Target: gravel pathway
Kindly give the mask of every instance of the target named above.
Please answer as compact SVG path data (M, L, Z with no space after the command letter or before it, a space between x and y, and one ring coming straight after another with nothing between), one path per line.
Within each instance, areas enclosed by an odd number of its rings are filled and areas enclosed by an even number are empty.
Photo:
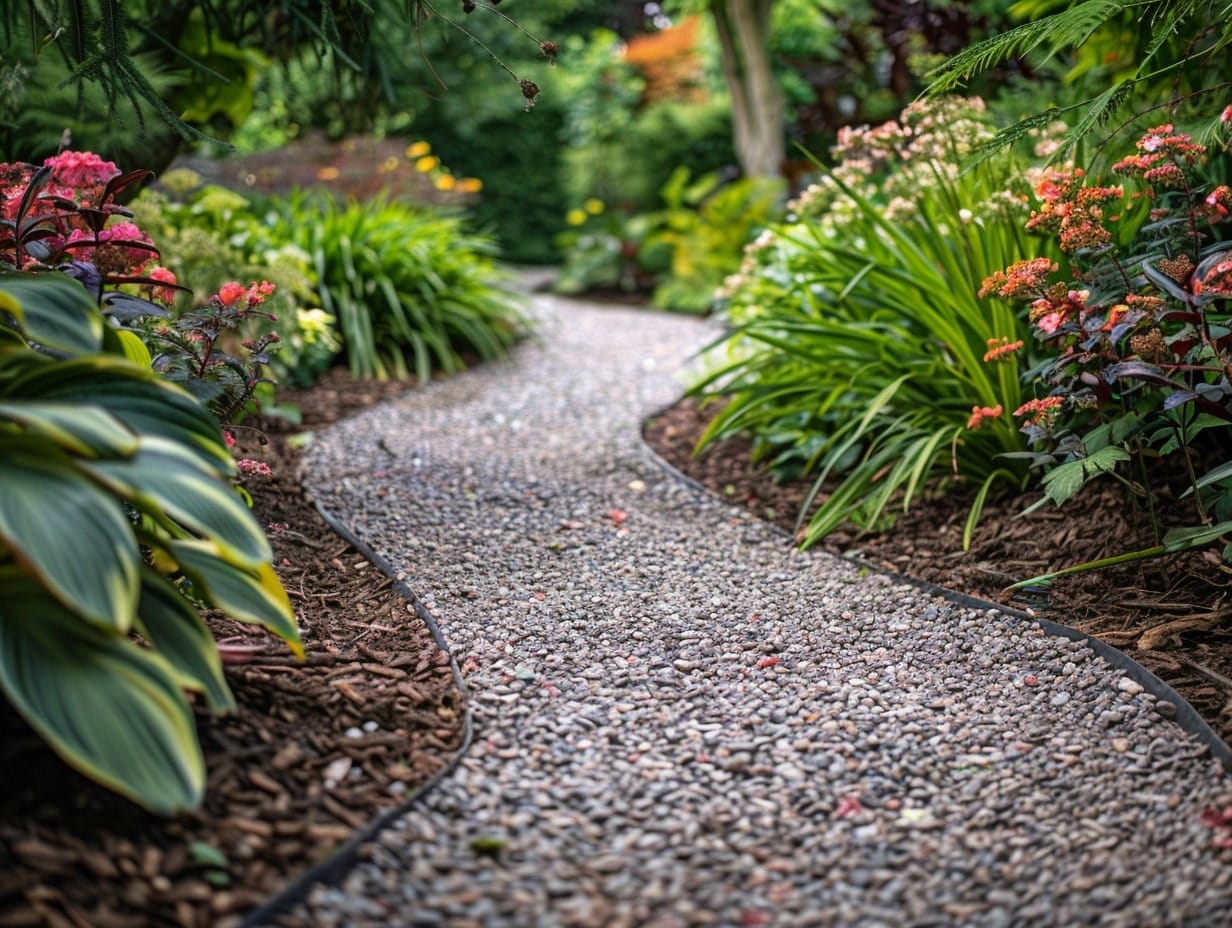
M308 459L308 486L323 504L397 569L437 618L467 678L476 727L476 741L457 769L373 845L339 887L317 886L296 914L314 926L881 926L1211 926L1232 924L1232 852L1213 851L1200 811L1227 800L1229 781L1205 749L1167 718L1171 710L1082 644L1044 635L1032 622L952 603L826 555L793 553L780 534L665 472L639 442L639 419L679 394L681 367L713 332L697 320L582 304L538 296L539 335L513 357L368 411L322 435Z

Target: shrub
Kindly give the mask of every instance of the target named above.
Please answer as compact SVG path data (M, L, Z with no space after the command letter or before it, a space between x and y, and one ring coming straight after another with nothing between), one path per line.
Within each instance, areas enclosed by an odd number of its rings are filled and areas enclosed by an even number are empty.
M342 352L334 318L318 307L307 254L290 243L268 240L260 231L259 221L252 215L253 204L246 197L221 187L202 183L199 174L179 168L161 177L159 190L145 190L130 204L135 222L159 242L161 262L183 280L190 276L200 292L215 293L236 279L266 279L275 285L274 293L263 295L261 316L231 319L222 327L220 348L231 356L242 355L242 340L259 341L272 333L277 335L277 351L262 358L275 380L310 386ZM178 323L190 328L193 319L184 320L183 313L200 315L184 294L175 303Z
M126 212L111 201L116 191L137 179L96 158L71 152L38 170L28 165L0 165L5 184L0 237L0 693L67 763L136 802L163 814L200 803L205 774L185 690L199 692L213 712L234 707L202 608L217 608L238 621L263 625L303 654L289 601L270 565L271 553L262 530L230 483L236 472L217 419L194 397L151 370L148 351L134 332L117 329L116 321L158 312L158 305L110 286L134 284L152 289L171 285L165 274L125 273L134 261L146 267L158 252L138 228L108 220Z
M410 371L427 380L433 367L453 372L463 367L463 353L473 351L486 360L500 356L517 337L523 321L510 294L498 288L491 240L465 231L461 218L396 202L378 200L341 206L327 197L299 194L275 202L263 235L275 242L291 242L309 256L317 293L326 312L338 319L348 366L355 377L406 377Z
M929 109L913 106L895 123L845 138L851 155L801 201L791 204L798 218L753 242L741 273L726 282L722 293L733 329L715 343L714 369L693 388L693 394L727 402L702 438L701 446L743 431L753 435L757 455L782 476L815 476L806 512L827 481L834 483L798 539L810 545L847 519L869 529L890 518L891 501L906 507L928 486L956 486L976 491L966 530L968 540L988 493L999 483L1021 488L1027 475L1022 462L1000 462L998 454L1022 450L1022 438L1011 425L995 417L980 431L968 431L969 420L1017 402L1020 388L1012 365L985 365L985 354L1028 337L1025 327L1008 307L986 307L970 291L992 270L1027 253L1026 237L1006 218L1021 208L1014 182L1021 168L1007 157L962 174L956 161L987 131L976 118L963 136L949 133L946 120L929 119ZM875 145L889 158L880 174L866 153ZM916 180L897 194L894 180L909 172Z
M1199 175L1207 150L1169 124L1149 130L1137 144L1137 151L1112 166L1127 186L1093 184L1079 168L1054 168L1043 172L1034 188L1039 202L1026 226L1056 239L1066 267L1046 256L1025 260L990 275L979 293L1028 304L1032 336L1044 347L1044 359L1025 373L1033 396L1014 410L1033 448L1023 456L1044 470L1044 497L1062 506L1098 476L1111 475L1150 508L1159 544L1113 561L1177 551L1232 535L1232 312L1232 249L1222 232L1232 206L1232 193L1226 185L1204 188ZM1174 525L1165 535L1147 462L1177 460L1188 482L1189 525ZM1223 559L1232 561L1232 544L1225 544Z

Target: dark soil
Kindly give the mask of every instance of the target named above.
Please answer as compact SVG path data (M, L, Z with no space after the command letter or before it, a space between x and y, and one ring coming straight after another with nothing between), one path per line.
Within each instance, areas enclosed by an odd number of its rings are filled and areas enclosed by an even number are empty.
M1200 712L1225 741L1232 741L1232 572L1213 549L1071 575L1055 582L1044 598L1018 599L1004 593L1008 585L1060 568L1154 545L1145 515L1126 505L1123 495L1111 483L1104 489L1075 498L1062 510L1048 505L1025 517L1020 514L1038 498L1038 493L990 502L967 551L962 551L962 531L971 500L958 494L938 496L910 508L887 532L862 534L852 529L838 530L819 544L822 548L983 599L1032 610L1040 616L1093 635L1122 650L1174 687ZM687 399L656 417L645 429L648 444L675 467L719 494L793 531L811 483L776 484L767 470L751 462L749 442L730 440L694 457L693 450L710 414Z
M214 630L242 663L228 665L228 678L240 708L234 715L218 719L199 712L198 728L207 759L208 783L203 809L168 820L156 818L72 773L0 702L0 926L222 926L235 923L388 809L447 763L461 746L463 709L448 658L388 579L322 522L297 481L297 454L289 439L406 388L405 384L354 383L335 370L314 390L280 397L303 410L301 427L273 418L236 431L241 453L269 464L274 475L249 484L255 511L271 537L277 571L295 606L309 659L301 666L276 639L221 620Z

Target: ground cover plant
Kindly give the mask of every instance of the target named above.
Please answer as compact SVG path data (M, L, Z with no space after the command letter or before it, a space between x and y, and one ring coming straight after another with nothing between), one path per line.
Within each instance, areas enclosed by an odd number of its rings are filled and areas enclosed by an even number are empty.
M272 570L269 542L231 484L237 473L218 419L199 399L153 369L154 350L131 330L118 330L109 323L167 314L159 304L120 289L134 284L156 297L175 284L172 276L153 264L158 251L137 227L126 221L115 194L139 179L92 155L67 152L41 166L4 164L4 218L0 230L0 438L5 492L0 496L0 688L11 706L71 765L137 803L163 813L200 803L206 773L185 691L197 692L218 713L234 708L216 643L201 618L204 607L220 609L239 621L262 625L302 652L290 602ZM209 375L214 362L201 356L194 375L233 388L210 392L226 408L237 409L250 394L252 371L245 368L220 381ZM216 310L246 294L242 293L211 298Z
M979 431L967 430L973 409L1017 408L1020 389L1015 370L984 360L1028 337L1026 326L1009 307L983 305L974 293L991 271L1032 252L1026 236L1015 224L1026 188L1024 164L1011 155L962 173L961 159L992 134L980 100L913 105L896 122L840 135L837 168L792 204L796 217L750 245L743 270L725 284L723 294L732 328L712 349L712 371L690 391L724 406L702 437L702 447L735 434L752 435L756 454L784 477L812 476L817 487L838 478L801 530L800 542L811 545L848 519L870 528L892 517L891 504L905 508L941 482L975 491L967 531L977 522L984 498L1000 484L1021 489L1027 477L1026 466L998 456L1023 449L1023 439L1012 424L995 418Z

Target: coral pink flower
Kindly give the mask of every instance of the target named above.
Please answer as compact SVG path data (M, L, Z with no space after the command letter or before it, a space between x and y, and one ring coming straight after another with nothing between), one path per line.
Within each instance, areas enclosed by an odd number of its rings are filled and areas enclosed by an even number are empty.
M994 419L1000 417L1003 412L1003 408L1000 403L993 407L987 407L973 406L971 415L967 423L967 429L974 430L979 429L986 419Z

